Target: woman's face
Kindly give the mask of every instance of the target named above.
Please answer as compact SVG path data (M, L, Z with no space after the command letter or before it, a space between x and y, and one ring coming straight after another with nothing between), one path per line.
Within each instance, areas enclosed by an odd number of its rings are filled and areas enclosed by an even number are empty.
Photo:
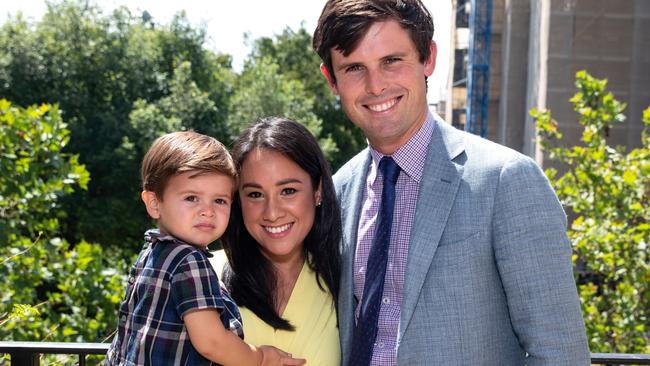
M290 262L294 260L302 259L302 251L304 240L314 223L316 205L320 200L320 192L313 188L309 174L293 161L278 152L264 149L255 149L248 154L243 162L240 174L240 181L239 192L244 222L247 230L260 245L263 253L269 260L275 263Z

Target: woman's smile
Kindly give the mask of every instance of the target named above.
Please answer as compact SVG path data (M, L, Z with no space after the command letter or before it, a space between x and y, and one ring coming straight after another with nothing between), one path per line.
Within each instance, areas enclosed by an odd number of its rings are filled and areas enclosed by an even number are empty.
M288 233L289 229L292 227L293 223L290 223L279 226L263 226L265 230L272 234L271 236L275 237L279 237L283 236Z
M319 194L313 185L312 180L308 173L293 161L279 152L262 149L257 149L250 152L243 162L241 168L239 193L244 223L251 236L258 242L263 253L270 259L285 260L289 258L302 260L304 240L313 226L316 208L316 198Z

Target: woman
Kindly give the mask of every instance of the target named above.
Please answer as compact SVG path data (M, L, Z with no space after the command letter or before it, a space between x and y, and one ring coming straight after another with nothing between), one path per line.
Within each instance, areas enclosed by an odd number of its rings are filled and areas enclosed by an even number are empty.
M238 197L233 204L230 223L222 243L230 264L224 269L224 281L232 296L241 309L246 342L257 345L270 344L289 352L295 357L307 358L307 365L340 365L340 353L336 313L336 300L338 295L340 262L339 245L341 234L340 214L328 164L315 138L305 127L291 120L273 117L261 120L244 131L235 143L232 153L239 175Z

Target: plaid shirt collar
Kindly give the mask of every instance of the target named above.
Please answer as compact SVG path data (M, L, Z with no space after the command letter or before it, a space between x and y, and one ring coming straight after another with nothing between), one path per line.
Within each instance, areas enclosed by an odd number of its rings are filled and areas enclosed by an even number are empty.
M145 232L144 237L145 242L145 246L150 246L153 248L156 244L171 241L177 244L189 244L168 234L162 234L158 228L153 228L155 229L150 229ZM205 247L193 246L202 252L208 257L213 257L213 254Z

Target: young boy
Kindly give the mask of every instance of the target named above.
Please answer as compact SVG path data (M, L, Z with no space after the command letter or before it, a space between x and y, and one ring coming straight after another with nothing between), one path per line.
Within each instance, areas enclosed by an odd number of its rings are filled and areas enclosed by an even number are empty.
M125 298L120 305L118 331L107 354L105 365L209 365L213 362L226 365L303 365L305 360L292 358L289 354L270 346L255 347L244 343L239 311L227 294L221 291L218 278L208 260L207 246L222 235L227 226L235 187L236 169L225 146L213 138L193 132L176 132L162 136L155 141L145 156L142 165L143 190L141 197L150 216L156 220L158 229L146 231L144 246L130 272Z

